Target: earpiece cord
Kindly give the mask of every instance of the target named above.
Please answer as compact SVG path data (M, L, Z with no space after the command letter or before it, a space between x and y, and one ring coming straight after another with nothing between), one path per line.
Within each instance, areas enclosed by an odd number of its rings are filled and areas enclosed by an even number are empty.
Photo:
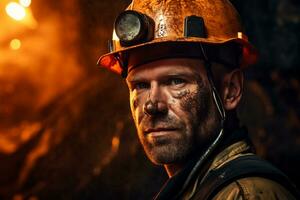
M200 43L201 50L204 58L204 64L211 89L212 96L221 118L220 132L216 138L213 142L202 155L193 168L191 172L187 178L182 188L178 194L175 199L177 199L181 196L188 186L194 176L207 159L212 153L221 141L223 137L224 133L224 124L226 117L226 115L224 107L221 98L218 93L213 80L213 75L211 69L211 64L206 54L202 44Z

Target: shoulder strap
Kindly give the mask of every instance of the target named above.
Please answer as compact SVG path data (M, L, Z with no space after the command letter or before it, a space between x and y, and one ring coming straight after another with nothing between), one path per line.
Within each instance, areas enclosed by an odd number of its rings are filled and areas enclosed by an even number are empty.
M261 177L273 180L281 184L293 194L297 199L300 197L299 192L296 188L290 181L285 174L284 174L278 169L266 161L262 159L255 155L245 155L247 156L242 156L231 161L226 164L219 169L210 171L208 175L199 187L201 189L194 195L199 199L210 199L220 191L225 186L238 179L246 177Z

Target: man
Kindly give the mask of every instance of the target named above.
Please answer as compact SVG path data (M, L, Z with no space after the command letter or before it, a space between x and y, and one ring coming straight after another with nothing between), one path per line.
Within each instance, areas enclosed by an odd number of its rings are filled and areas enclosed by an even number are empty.
M130 104L133 117L138 133L139 138L149 159L154 163L164 166L170 178L155 199L296 199L297 191L284 174L271 165L254 155L245 129L240 127L236 113L236 109L242 95L243 87L243 76L242 69L256 62L257 54L254 48L248 41L242 30L238 14L228 0L178 0L174 1L160 0L136 0L116 19L113 39L110 43L110 53L101 57L97 63L125 77L130 93Z

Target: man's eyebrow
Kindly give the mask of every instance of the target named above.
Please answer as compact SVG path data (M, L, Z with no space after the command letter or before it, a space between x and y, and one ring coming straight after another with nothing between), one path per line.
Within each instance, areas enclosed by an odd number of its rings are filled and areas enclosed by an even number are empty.
M126 83L129 85L133 85L140 82L147 82L147 79L145 79L141 77L131 77L133 78L128 78L126 79Z
M127 77L126 82L132 83L137 82L141 82L139 81L145 80L139 77L134 77L132 78L128 78Z
M194 79L198 79L196 80L201 79L202 81L202 77L201 77L195 73L178 72L177 72L173 72L169 74L167 74L163 77L169 78L176 77L181 77L191 79L189 78Z
M163 76L169 77L182 76L188 77L193 76L195 75L193 73L179 72L172 72L170 73L169 73Z

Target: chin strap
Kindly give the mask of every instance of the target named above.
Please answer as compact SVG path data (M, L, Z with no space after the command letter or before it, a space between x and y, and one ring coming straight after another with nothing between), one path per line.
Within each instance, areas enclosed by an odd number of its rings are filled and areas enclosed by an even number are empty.
M181 196L186 189L190 183L192 179L207 159L212 153L222 140L224 133L224 124L226 117L226 115L223 103L221 98L216 88L214 83L213 74L211 68L211 63L208 58L202 43L200 43L200 45L204 60L204 64L206 71L208 80L210 85L212 97L216 107L219 113L221 120L220 129L219 133L215 139L207 149L201 156L193 168L191 172L187 178L182 188L178 194L176 198L176 199Z

